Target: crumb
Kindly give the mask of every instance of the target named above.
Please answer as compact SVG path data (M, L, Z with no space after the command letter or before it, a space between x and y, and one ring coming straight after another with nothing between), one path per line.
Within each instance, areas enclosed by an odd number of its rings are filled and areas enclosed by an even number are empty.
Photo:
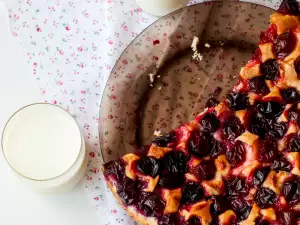
M194 37L191 47L194 52L197 51L197 46L199 43L199 38L195 36Z
M150 73L149 76L150 82L153 83L154 81L154 74Z
M156 131L154 131L154 136L159 137L157 136L162 136L162 134L160 130Z
M209 43L205 43L205 47L208 48L210 48L211 47Z
M157 78L160 78L162 76L158 75Z
M193 54L192 59L201 61L203 58L203 57L198 51L197 46L199 43L199 39L198 37L194 37L191 47L194 53Z
M223 46L225 44L222 42L220 42L220 45Z
M162 86L158 87L158 90L161 90L162 87L160 87Z

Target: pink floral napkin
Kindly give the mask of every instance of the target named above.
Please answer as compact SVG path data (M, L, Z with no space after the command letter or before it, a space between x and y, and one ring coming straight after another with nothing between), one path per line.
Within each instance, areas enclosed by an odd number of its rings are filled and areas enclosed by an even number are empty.
M85 137L89 153L89 168L82 183L85 187L87 196L95 207L95 211L99 216L99 224L133 224L133 222L117 204L105 185L99 166L101 162L101 154L99 150L98 135L99 106L104 87L111 70L119 56L130 42L134 38L145 28L158 18L145 14L133 0L47 0L43 1L37 0L6 1L9 11L11 26L11 31L14 37L18 39L24 50L24 55L32 69L32 74L40 88L40 93L45 101L62 106L68 110L77 120ZM281 0L253 0L253 2L275 8L279 6ZM190 4L201 2L201 0L193 0Z

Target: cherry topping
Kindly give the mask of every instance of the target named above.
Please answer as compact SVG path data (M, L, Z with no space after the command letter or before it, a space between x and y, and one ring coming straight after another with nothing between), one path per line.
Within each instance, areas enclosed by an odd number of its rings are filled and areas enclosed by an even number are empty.
M264 116L271 119L279 117L283 111L284 107L279 103L274 101L271 101L267 102L260 102L256 104L256 107L259 112Z
M247 107L248 103L248 98L246 93L234 92L229 92L226 97L226 101L228 102L228 106L233 110L235 111L245 109Z
M160 163L158 159L152 157L144 156L137 162L137 169L141 172L152 177L156 177L158 175L159 171Z
M241 198L232 198L231 201L231 205L233 209L237 214L238 216L238 220L243 220L247 219L249 215L252 208L252 207L245 199Z
M300 74L300 56L298 56L296 60L294 62L294 67L297 74Z
M295 179L293 180L292 180L285 182L282 188L282 191L285 198L289 203L299 202L300 198L300 184L299 179Z
M158 222L158 225L177 225L179 224L179 220L178 213L170 213L172 214L165 215L160 218Z
M300 14L298 2L295 0L284 0L278 11L283 14L287 14L294 15L296 16Z
M277 28L275 24L271 24L266 31L261 33L260 38L260 44L269 43L273 43L275 39L277 36Z
M292 166L291 165L286 159L282 158L274 160L273 164L271 165L271 169L274 170L278 171L280 170L290 172L292 170Z
M294 103L298 103L300 100L300 95L298 91L294 88L287 88L289 89L284 89L280 91L281 95L283 99L287 104Z
M210 152L210 156L212 157L216 157L222 153L226 152L225 151L225 146L221 143L218 141L214 139L212 139L212 148Z
M108 163L104 164L104 169L105 167L104 174L106 176L113 175L116 180L119 181L123 178L125 173L125 169L120 160L115 160L117 161L112 161Z
M253 185L257 187L261 185L262 185L268 174L270 170L269 168L259 168L261 169L257 169L254 174L253 181Z
M225 197L223 196L212 196L211 198L212 202L210 206L210 210L212 214L217 216L221 214L227 210L228 210L228 206L229 204Z
M228 139L231 141L234 141L235 139L236 138L242 134L245 130L243 126L238 118L234 116L230 116L230 117L226 119L222 125L223 137L225 140Z
M288 137L289 142L288 143L287 148L289 152L300 152L300 139L299 135L295 134L290 134Z
M264 76L260 76L253 78L249 80L248 81L248 87L249 91L251 91L257 94L267 95L270 91L268 87L265 82L265 77Z
M163 158L161 165L161 174L160 178L159 183L160 186L165 188L172 189L182 186L184 182L184 175L187 171L186 167L187 157L183 152L174 150L170 152Z
M272 141L264 140L265 141L261 141L259 147L259 160L262 162L273 162L273 161L277 156L278 154L276 142Z
M238 196L242 194L247 194L249 189L247 183L245 179L237 177L230 179L226 184L226 188L227 186L228 193L231 197Z
M232 167L236 167L240 165L244 162L246 157L246 152L243 143L241 141L237 141L232 149L228 149L226 152L226 156L227 160Z
M199 201L203 198L203 191L199 183L191 182L187 182L183 187L182 191L181 204L188 204L193 203Z
M151 193L152 194L147 193L143 193L141 197L140 195L140 199L138 205L139 210L140 210L147 216L161 216L163 213L165 207L165 203L162 200L160 196L156 195ZM137 195L136 193L135 195Z
M276 55L278 59L282 59L291 53L294 49L296 45L296 39L295 35L291 32L286 32L282 34L281 34L275 39L274 43L274 47L275 55Z
M130 205L134 204L137 200L138 196L137 183L130 179L126 177L125 177L122 182L117 185L117 193L120 199L124 205Z
M167 147L169 143L170 143L175 139L175 135L173 133L169 133L161 136L156 137L152 142L156 144L157 146L162 147Z
M260 70L267 80L269 80L276 81L279 75L279 66L276 60L274 59L268 59L268 60L261 64L260 66Z
M219 101L214 98L209 98L205 105L205 108L209 108L217 106L219 103Z
M296 105L288 111L288 116L289 120L294 121L292 122L298 123L299 119L300 119L299 116L300 113L299 110L298 110Z
M212 113L206 113L202 118L200 122L201 128L202 131L207 132L213 133L218 129L220 122L216 116Z
M203 179L206 180L210 180L214 178L216 170L216 168L213 160L203 160L197 167L198 173L197 175Z
M287 130L287 123L278 123L273 120L270 120L269 122L266 130L267 134L266 136L269 137L274 140L279 139L283 137Z
M209 134L201 133L198 131L194 131L191 135L191 136L189 140L189 151L194 154L200 157L204 157L208 155L210 152L211 146Z
M280 213L279 211L280 224L289 225L296 225L297 223L297 219L295 213L290 211L281 211Z
M199 218L195 216L193 216L188 220L187 225L200 225L203 223L201 223Z
M273 207L271 206L276 203L277 197L275 192L268 188L260 188L256 193L254 199L257 205L261 208L264 208Z

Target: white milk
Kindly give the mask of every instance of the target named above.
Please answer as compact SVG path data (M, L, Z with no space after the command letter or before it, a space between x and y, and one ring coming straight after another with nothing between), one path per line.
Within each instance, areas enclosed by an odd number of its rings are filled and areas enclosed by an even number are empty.
M49 192L56 192L65 191L72 187L79 181L85 170L86 166L86 157L84 143L81 133L77 124L71 115L61 108L50 104L34 104L20 110L12 116L6 126L3 134L2 143L3 151L7 161L14 171L21 175L27 183L33 185L39 190Z
M157 16L163 16L173 11L183 7L187 5L189 1L190 0L136 0L139 6L147 13Z

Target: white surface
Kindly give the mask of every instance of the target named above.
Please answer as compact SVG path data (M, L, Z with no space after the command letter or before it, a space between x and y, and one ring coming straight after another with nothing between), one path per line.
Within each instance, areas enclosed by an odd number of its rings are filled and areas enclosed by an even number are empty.
M61 108L48 104L36 104L24 108L16 113L10 120L5 129L2 142L5 156L12 167L20 174L31 179L40 180L46 180L55 178L61 175L71 168L78 157L81 147L81 135L78 126L70 114Z
M0 225L17 225L22 224L27 225L94 225L99 224L96 213L93 208L89 205L84 189L81 185L77 185L71 192L60 195L45 195L37 194L25 188L12 172L6 163L1 152L0 157L0 175L1 179L0 184ZM5 12L3 6L0 2L0 28L1 32L0 39L0 64L1 68L0 77L0 100L1 104L0 115L0 128L1 132L6 121L12 113L22 106L31 103L41 101L38 90L32 77L25 61L20 53L19 45L17 44L17 40L12 38L9 34L8 29L8 20L6 10Z

